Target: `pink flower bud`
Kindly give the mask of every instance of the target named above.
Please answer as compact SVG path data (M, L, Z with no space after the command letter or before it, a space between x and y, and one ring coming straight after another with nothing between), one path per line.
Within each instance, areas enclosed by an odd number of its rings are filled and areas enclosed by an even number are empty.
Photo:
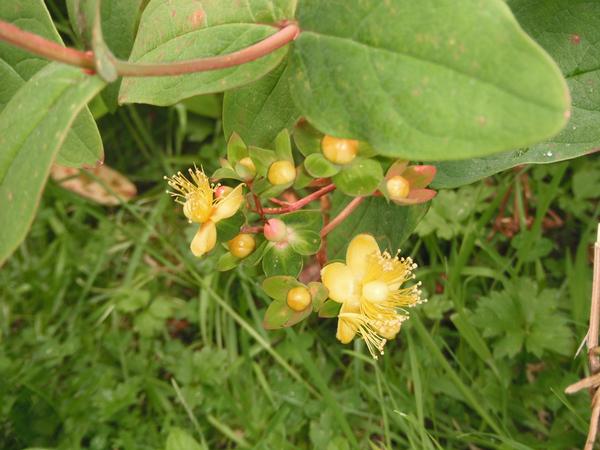
M269 219L264 226L264 235L267 240L275 242L280 242L284 240L287 236L287 231L286 226L284 222L278 219Z

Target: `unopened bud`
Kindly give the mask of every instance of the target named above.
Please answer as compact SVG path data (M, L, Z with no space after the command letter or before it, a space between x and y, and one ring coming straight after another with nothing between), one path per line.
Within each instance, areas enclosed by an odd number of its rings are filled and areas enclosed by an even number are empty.
M264 226L263 232L266 239L270 241L277 242L281 242L286 238L287 234L287 228L284 222L279 219L269 219Z
M268 173L268 179L271 184L276 185L282 185L287 184L293 182L296 176L296 170L294 165L291 161L285 160L275 161L269 168Z
M243 233L239 234L227 243L229 250L233 256L242 259L246 257L251 254L254 250L256 245L256 241L253 235Z
M244 157L237 162L236 167L236 171L245 179L253 179L256 173L256 168L254 163L250 157Z
M287 304L293 311L299 312L304 310L311 304L312 300L311 295L309 291L306 287L302 286L298 286L289 290L287 296Z
M321 141L321 147L324 157L335 164L345 165L350 163L356 156L358 152L359 142L355 140L337 138L326 134Z
M218 186L215 190L215 196L216 198L220 198L224 197L230 193L230 192L234 189L228 186Z
M395 199L403 199L407 197L410 191L410 185L407 179L399 175L395 175L387 180L386 185L386 189L390 198Z

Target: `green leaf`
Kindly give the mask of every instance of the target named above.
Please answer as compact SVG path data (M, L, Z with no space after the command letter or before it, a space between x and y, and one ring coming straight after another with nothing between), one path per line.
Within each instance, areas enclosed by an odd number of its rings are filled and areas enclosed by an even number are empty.
M116 57L125 60L129 57L134 41L144 0L101 0L100 4L101 10L101 31L106 48ZM84 42L92 38L86 29L86 24L82 21L81 5L83 0L67 0L67 9L72 27ZM118 94L120 87L121 79L108 85L101 95L110 112L116 111Z
M248 149L243 139L236 133L232 133L228 140L227 147L227 159L230 165L235 166L236 163L241 159L248 156Z
M329 293L327 289L322 283L318 282L311 282L307 284L310 291L313 305L313 309L315 312L319 311L325 302L328 297Z
M284 302L286 301L289 290L295 287L302 286L302 284L296 280L296 278L289 276L273 276L265 279L262 284L262 287L266 294L275 300L279 301Z
M462 313L455 313L450 316L450 319L459 332L461 337L465 339L465 340L475 352L479 358L491 366L495 368L492 354L484 339L481 336L477 330L467 319L465 314L461 312Z
M245 223L245 218L242 212L238 210L238 212L229 218L219 221L216 225L217 230L217 234L219 241L224 242L228 241L232 239L240 233L240 227Z
M304 165L299 165L296 170L297 174L296 173L296 178L293 184L293 188L296 190L300 190L305 188L309 186L313 179L307 172Z
M427 204L422 204L410 206L396 206L379 197L365 198L361 205L347 218L329 234L327 239L329 259L343 258L348 244L355 235L362 233L368 233L374 236L382 249L388 249L393 254L411 234L428 209ZM333 208L331 212L331 217L335 217L347 204L351 200L339 193L335 193L332 199Z
M356 157L349 165L343 166L342 170L336 175L332 179L337 188L348 195L355 196L364 196L373 193L378 187L384 176L381 165L377 161L360 157Z
M333 163L325 158L322 153L313 153L308 155L304 161L304 166L306 170L312 177L319 178L326 178L331 177L335 175L340 172L340 166Z
M306 157L314 153L321 153L321 141L324 135L316 129L305 120L301 120L295 127L293 137L296 145L302 154Z
M278 160L285 160L293 162L293 158L291 145L291 141L289 133L287 129L282 129L277 135L274 142L275 146L275 151Z
M203 447L190 435L184 430L176 427L170 428L165 447L165 450L203 450Z
M494 356L498 358L504 356L513 357L524 349L539 358L546 352L552 352L567 356L572 352L574 343L573 334L567 324L567 318L558 309L559 299L563 298L559 291L547 289L540 291L537 285L530 279L523 278L515 281L503 291L494 291L490 295L479 300L476 312L472 318L473 324L483 330L483 337L494 338Z
M99 132L95 122L89 110L85 108L73 123L72 128L63 143L56 159L57 164L74 167L80 167L84 165L93 166L104 159L104 152ZM0 91L0 111L4 108L12 96L37 72L48 64L47 60L0 41L0 77L2 84ZM35 33L55 42L63 43L42 0L21 0L17 2L6 1L0 3L0 19L14 24L25 30Z
M298 17L303 32L295 42L291 59L292 75L290 84L293 98L305 117L324 133L370 142L380 153L388 156L422 160L477 157L532 144L555 135L565 124L569 106L569 97L565 82L555 64L519 27L503 0L487 0L483 6L478 0L438 0L426 4L404 0L373 2L362 0L306 0L300 3Z
M265 252L268 248L268 242L259 236L256 236L257 241L262 240L260 244L257 243L257 248L247 257L242 260L242 264L249 266L254 266L258 264L261 260Z
M296 231L305 230L311 230L317 232L319 232L323 226L323 220L321 210L301 210L284 214L279 217L287 226Z
M312 311L312 308L307 308L303 311L297 312L288 307L286 302L280 301L273 301L268 307L263 320L263 327L268 330L284 328L292 326L296 324L310 315Z
M289 233L288 240L294 251L302 255L312 255L318 252L321 245L321 239L319 233L311 230L294 230Z
M265 253L262 262L263 272L269 277L279 275L287 275L292 277L296 277L300 274L303 264L302 256L296 253L290 245L284 247L280 247L276 243L272 248Z
M186 109L195 114L214 119L220 118L222 114L222 104L221 97L216 94L209 94L205 95L201 95L188 98L182 102Z
M276 155L274 151L257 147L251 146L248 150L250 157L254 163L258 174L266 178L269 167L272 163L276 161Z
M266 182L266 189L263 190L258 188L258 182L256 185L256 191L259 193L260 197L266 199L279 196L282 193L293 185L293 182L281 185L272 185L266 180L260 180Z
M547 164L574 158L594 152L600 147L600 56L596 44L600 38L600 3L583 0L549 0L542 2L534 2L527 0L511 0L509 4L522 27L555 59L566 79L572 98L572 111L568 124L559 134L548 140L531 146L527 149L510 151L493 156L466 161L453 161L436 163L438 173L432 186L439 188L451 188L470 183L504 170L523 164Z
M143 63L159 63L180 61L228 54L247 47L260 41L275 33L278 29L266 24L292 17L296 3L289 0L260 0L241 8L236 0L217 1L213 0L175 0L168 2L161 0L151 0L144 10L129 61ZM287 48L282 48L258 60L237 67L172 77L124 78L118 100L122 103L147 103L164 106L173 104L186 98L200 94L220 92L244 85L259 79L279 65L287 52Z
M241 260L229 252L227 252L220 256L217 262L217 271L226 271L230 270L234 268L239 264Z
M223 127L226 137L233 132L237 132L250 144L260 146L267 146L271 144L280 130L292 127L300 115L291 97L288 84L289 72L286 61L274 70L255 82L240 88L226 92L224 96L223 109Z
M318 311L318 316L321 318L330 318L337 317L339 313L341 307L341 303L336 302L332 300L326 300L322 305Z
M419 223L416 231L420 236L424 236L435 233L438 238L449 240L458 235L464 233L467 229L466 221L476 212L484 211L490 204L486 201L493 192L493 189L480 185L478 186L465 186L457 190L445 190L439 191L437 196L432 200L430 208L424 218Z
M101 90L104 84L99 78L86 75L79 69L59 64L50 64L35 75L16 93L0 114L0 197L0 201L4 206L0 211L0 227L4 236L0 241L0 264L11 254L24 238L33 219L50 168L62 143L66 137L70 126L89 100Z

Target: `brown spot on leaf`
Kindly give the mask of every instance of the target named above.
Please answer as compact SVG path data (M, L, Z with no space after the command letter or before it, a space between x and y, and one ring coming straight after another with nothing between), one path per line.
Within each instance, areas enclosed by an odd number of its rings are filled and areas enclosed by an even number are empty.
M580 35L576 34L572 34L570 38L570 42L574 45L579 45L581 41L581 39Z
M189 19L192 26L197 27L202 26L203 24L204 16L204 12L202 9L198 9L191 14Z

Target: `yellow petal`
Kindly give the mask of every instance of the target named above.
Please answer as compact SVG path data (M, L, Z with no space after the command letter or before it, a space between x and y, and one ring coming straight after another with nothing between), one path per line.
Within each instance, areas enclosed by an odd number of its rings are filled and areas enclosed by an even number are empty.
M353 323L352 319L345 318L343 317L339 317L338 322L336 337L338 340L344 344L351 342L355 336L357 332L357 326ZM350 313L358 313L359 309L350 304L350 302L346 302L348 303L343 303L339 314Z
M358 331L352 326L351 322L343 318L338 318L338 325L337 330L336 337L341 343L346 344L351 342L355 336Z
M209 220L200 226L198 230L191 243L190 248L192 252L196 257L200 257L214 248L216 241L217 233L215 223Z
M370 234L360 234L353 238L348 247L346 255L346 261L357 280L362 280L367 272L368 268L369 260L368 256L375 253L378 254L380 253L379 247L375 239Z
M350 268L344 264L339 262L335 262L325 266L321 271L322 282L329 291L329 298L335 301L343 303L352 299L357 296L357 290L356 281Z
M211 217L211 221L216 222L233 216L238 210L243 202L243 184L240 184L224 197L222 199L218 200L215 206Z

